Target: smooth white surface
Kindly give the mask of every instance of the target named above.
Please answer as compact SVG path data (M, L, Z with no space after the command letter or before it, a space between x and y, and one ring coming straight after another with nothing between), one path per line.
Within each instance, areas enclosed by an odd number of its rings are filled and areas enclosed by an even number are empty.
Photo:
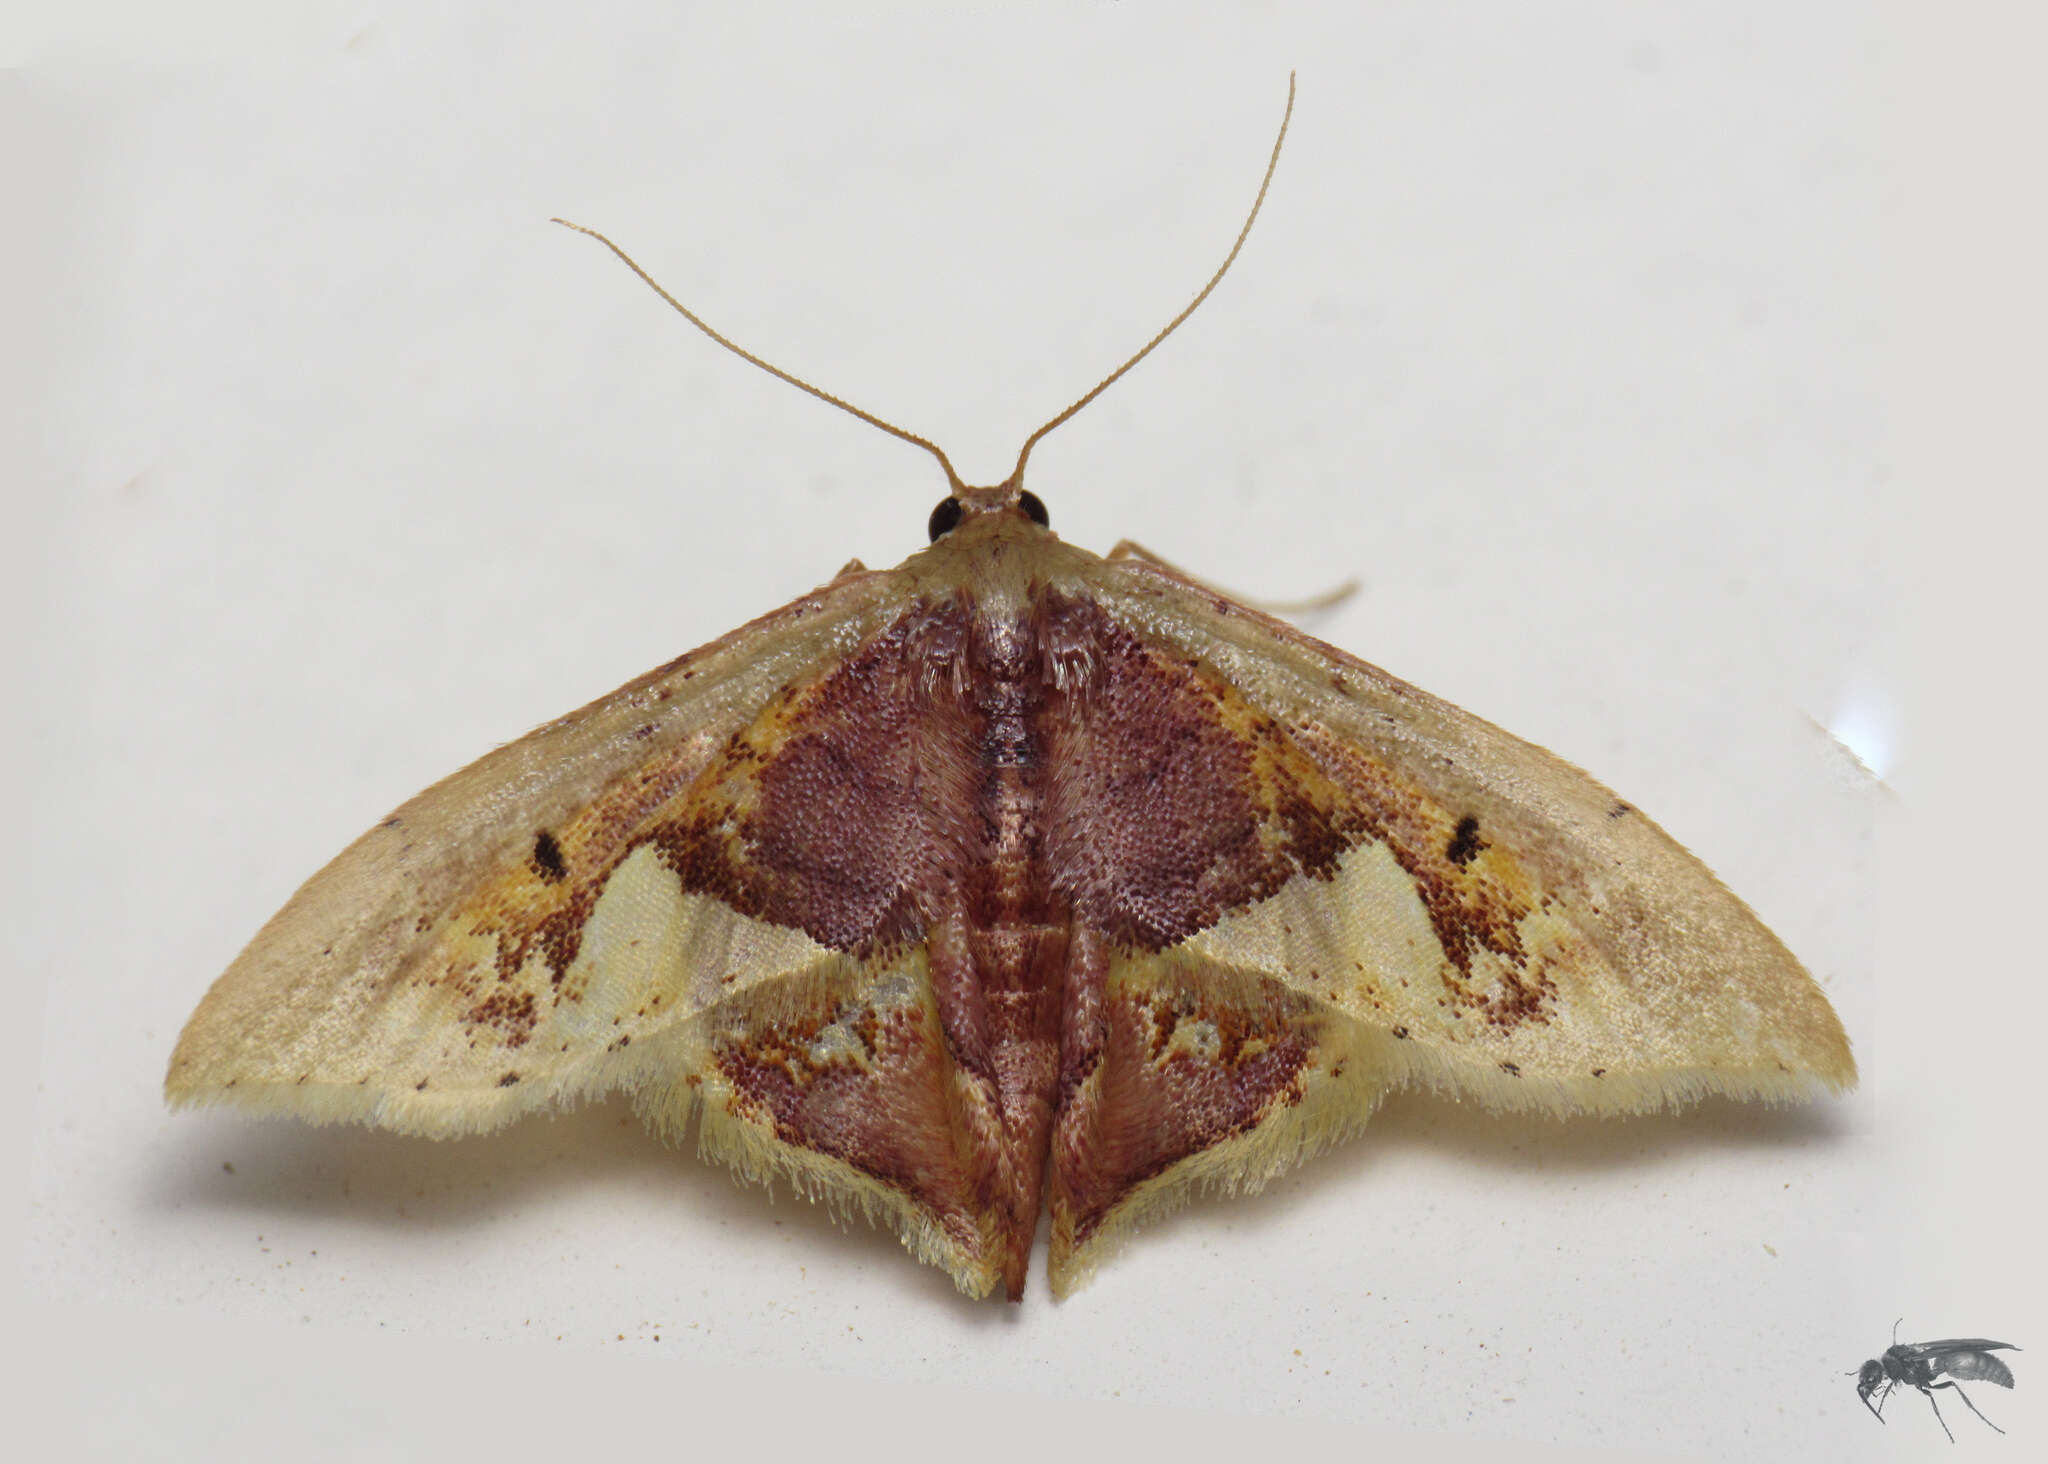
M579 1401L666 1392L752 1425L823 1375L882 1387L875 1406L1091 1429L1192 1429L1204 1413L1343 1422L1349 1443L1536 1442L1690 1457L1920 1457L1931 1419L1870 1423L1844 1376L1906 1311L1909 1333L1999 1332L1998 1292L1951 1293L1942 1199L1888 1066L1923 1018L1879 995L1875 825L1900 810L1826 735L1845 705L1898 707L1878 512L1892 470L1881 431L1879 36L1861 6L1391 6L1250 12L1164 7L708 9L621 5L342 11L252 59L43 61L13 93L35 128L45 238L25 312L48 347L28 381L30 718L17 732L32 860L14 850L17 964L42 1001L24 1276L30 1313L56 1332L122 1343L179 1381L96 1408L90 1373L49 1362L53 1427L116 1452L143 1435L168 1458L219 1449L224 1418L320 1458L436 1436L456 1405L397 1359L432 1358L516 1404L559 1374ZM850 556L888 564L917 546L943 483L928 460L719 353L554 212L606 230L711 321L775 361L945 444L968 479L1001 478L1022 437L1148 336L1213 269L1256 185L1292 66L1303 92L1269 208L1231 279L1176 340L1035 453L1031 481L1063 535L1100 549L1124 534L1250 597L1290 598L1360 575L1365 591L1315 631L1591 769L1701 854L1806 959L1848 1023L1867 1081L1855 1098L1793 1113L1717 1105L1677 1117L1564 1126L1397 1099L1366 1136L1247 1201L1207 1203L1149 1232L1070 1304L974 1305L883 1237L733 1184L606 1107L454 1145L163 1112L156 1085L179 1025L211 979L305 875L396 802L474 755L825 579ZM1973 1003L2039 973L1970 969ZM2011 1430L2031 1405L2022 1391L1979 1401ZM510 1448L541 1437L493 1410Z

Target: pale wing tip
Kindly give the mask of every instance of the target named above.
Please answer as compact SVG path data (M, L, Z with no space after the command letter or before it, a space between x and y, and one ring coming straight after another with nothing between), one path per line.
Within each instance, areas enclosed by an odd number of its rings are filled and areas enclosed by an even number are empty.
M1846 1037L1841 1037L1837 1049L1826 1064L1815 1069L1813 1074L1831 1095L1840 1096L1853 1090L1859 1085L1860 1075Z
M216 1095L219 1085L206 1082L195 1077L192 1071L192 1064L182 1041L168 1064L162 1086L163 1095L167 1106L176 1111L203 1106L217 1100Z
M1823 1015L1803 1047L1796 1070L1820 1085L1828 1094L1838 1096L1855 1089L1859 1081L1859 1074L1848 1036L1839 1019L1823 997L1821 1001Z

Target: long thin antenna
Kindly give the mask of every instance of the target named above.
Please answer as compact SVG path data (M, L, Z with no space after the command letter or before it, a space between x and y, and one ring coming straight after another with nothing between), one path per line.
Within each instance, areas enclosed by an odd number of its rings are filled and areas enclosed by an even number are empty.
M1003 486L1013 490L1020 488L1029 455L1037 442L1070 419L1143 359L1181 325L1213 291L1238 256L1258 216L1275 173L1295 102L1296 82L1294 73L1290 73L1286 110L1254 203L1226 258L1192 301L1149 341L1145 346L1064 410L1035 431L1024 443L1012 473Z
M775 377L875 427L931 452L944 470L955 495L967 490L944 451L931 441L900 428L776 366L730 340L671 295L616 243L596 230L556 217L550 221L593 238L609 249L679 314L718 344Z
M772 364L726 337L662 287L621 247L599 231L556 216L550 221L601 242L672 308L717 344L771 375L887 433L929 451L941 465L956 496L969 491L942 450L935 443L895 425ZM1226 258L1190 303L1138 351L1081 397L1030 435L1021 449L1014 470L1002 487L1012 490L1020 488L1030 452L1041 439L1075 415L1154 350L1185 321L1215 289L1242 250L1269 190L1289 125L1296 94L1296 78L1290 73L1286 110L1254 203Z

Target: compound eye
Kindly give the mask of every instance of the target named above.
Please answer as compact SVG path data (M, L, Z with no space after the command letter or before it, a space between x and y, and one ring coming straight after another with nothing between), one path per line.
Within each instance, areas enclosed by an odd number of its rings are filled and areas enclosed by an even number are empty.
M1044 503L1032 492L1025 490L1019 493L1018 506L1029 519L1040 526L1049 526L1049 513Z
M928 527L930 541L935 542L958 526L963 516L963 504L955 497L949 496L937 505L930 516Z

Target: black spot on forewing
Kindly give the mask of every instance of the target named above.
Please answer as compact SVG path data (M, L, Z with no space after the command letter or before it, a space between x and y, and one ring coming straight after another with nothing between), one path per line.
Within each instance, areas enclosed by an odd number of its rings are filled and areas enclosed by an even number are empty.
M549 830L542 830L536 838L532 858L534 864L544 879L551 883L561 882L567 875L567 866L560 846L554 835Z
M1478 836L1479 822L1473 815L1467 815L1460 820L1446 849L1446 857L1453 863L1461 867L1470 863L1486 845Z

